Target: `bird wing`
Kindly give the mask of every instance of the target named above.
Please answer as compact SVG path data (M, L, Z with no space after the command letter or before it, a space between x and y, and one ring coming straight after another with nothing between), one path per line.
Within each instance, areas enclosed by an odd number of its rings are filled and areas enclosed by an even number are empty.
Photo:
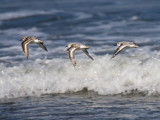
M94 60L89 54L87 50L88 49L82 49L82 50L87 56L93 60Z
M39 46L46 51L48 51L47 48L42 44L44 43L38 43Z
M128 46L126 46L122 45L118 47L114 53L112 57L113 58L120 52Z
M77 48L72 47L67 49L67 54L71 62L74 67L76 66L76 63L74 53L76 49Z
M26 40L21 43L22 49L27 59L28 59L29 53L29 44L33 41L28 39Z

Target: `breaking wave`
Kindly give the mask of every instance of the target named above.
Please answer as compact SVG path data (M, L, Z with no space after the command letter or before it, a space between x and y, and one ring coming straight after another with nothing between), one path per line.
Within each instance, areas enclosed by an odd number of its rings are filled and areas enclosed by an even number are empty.
M23 61L22 63L13 65L13 63L9 63L4 61L0 61L0 98L11 98L16 97L35 96L39 96L45 94L51 94L66 93L70 92L72 93L80 91L86 88L100 95L130 94L131 92L136 91L147 95L160 94L160 73L159 75L160 67L160 60L157 58L152 58L148 57L144 58L131 56L133 57L118 56L114 59L111 59L111 55L106 55L104 56L100 56L96 57L95 61L91 61L90 59L78 57L77 62L77 67L73 67L68 59L54 59L50 60L44 59L42 60L38 59L33 62L29 61Z

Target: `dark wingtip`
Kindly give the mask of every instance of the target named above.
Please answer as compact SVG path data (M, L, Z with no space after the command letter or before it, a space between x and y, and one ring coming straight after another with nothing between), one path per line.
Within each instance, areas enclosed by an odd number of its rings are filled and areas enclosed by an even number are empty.
M44 44L42 43L40 43L39 46L43 49L48 52L48 51Z
M47 48L43 45L44 46L44 50L48 52Z
M110 58L112 59L116 56L114 55Z
M74 69L76 66L76 64L73 64Z

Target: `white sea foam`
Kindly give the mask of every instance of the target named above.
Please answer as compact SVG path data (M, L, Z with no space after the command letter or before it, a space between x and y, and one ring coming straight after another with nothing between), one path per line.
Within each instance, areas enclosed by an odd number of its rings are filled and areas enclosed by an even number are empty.
M2 33L9 36L28 36L26 35L35 36L46 36L47 34L38 30L36 27L31 27L33 28L27 29L17 28L4 30L0 30L0 33Z
M139 19L139 17L137 16L133 16L132 15L131 20L135 21Z
M0 13L0 20L4 20L15 19L17 18L30 16L34 15L38 15L49 14L58 12L60 12L56 10L46 11L42 11L38 10L40 11L16 11L12 12Z
M87 19L92 17L92 15L88 13L81 12L77 12L75 13L74 13L76 17L76 19L80 20L83 19Z
M90 59L85 58L77 59L77 67L75 68L73 67L68 59L64 59L42 60L38 59L33 62L29 61L23 62L18 65L12 65L12 67L6 67L4 63L0 63L0 99L5 97L10 98L14 97L37 96L44 94L64 93L81 91L85 87L89 90L96 92L101 95L111 95L123 93L129 93L134 90L148 94L148 95L153 94L160 94L160 73L159 75L160 67L160 62L159 58L147 57L143 58L139 56L139 57L134 56L126 57L122 55L112 59L110 55L103 56L95 57L95 61L91 61Z

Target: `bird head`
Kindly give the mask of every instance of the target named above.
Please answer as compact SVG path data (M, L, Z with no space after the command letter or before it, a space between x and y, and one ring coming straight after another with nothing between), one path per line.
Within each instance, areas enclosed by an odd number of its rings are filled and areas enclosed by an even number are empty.
M88 49L90 47L82 44L81 44L80 48L83 48Z
M20 40L24 41L30 37L31 36L25 36Z
M123 42L118 42L117 45L118 47L122 45Z
M70 44L66 45L66 48L68 48L72 47L72 43L68 43Z
M139 47L138 44L137 44L133 42L132 43L130 46L133 47L137 47L135 48Z

